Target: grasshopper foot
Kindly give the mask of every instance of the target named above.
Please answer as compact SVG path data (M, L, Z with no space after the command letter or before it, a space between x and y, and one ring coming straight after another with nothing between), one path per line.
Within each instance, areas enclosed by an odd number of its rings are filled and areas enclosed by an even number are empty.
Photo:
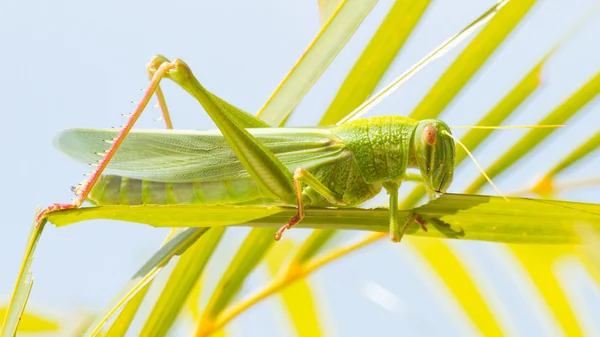
M428 230L425 224L426 222L418 215L417 215L414 220L414 221L418 223L423 231L427 232Z
M415 213L411 213L407 218L404 224L399 232L394 230L390 230L390 240L395 243L400 242L403 236L406 234L413 223L414 222L418 223L423 231L427 232L428 230L425 224L425 220L419 215Z
M299 213L291 219L287 224L283 226L278 230L274 236L274 240L278 241L280 240L284 231L290 229L295 225L302 220L303 216Z

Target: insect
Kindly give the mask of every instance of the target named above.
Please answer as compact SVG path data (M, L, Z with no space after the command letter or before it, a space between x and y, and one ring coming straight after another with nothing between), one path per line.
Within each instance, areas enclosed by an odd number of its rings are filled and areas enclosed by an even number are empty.
M221 205L253 204L270 205L290 205L292 200L298 205L298 215L282 228L288 228L300 221L304 214L304 207L352 207L372 198L385 188L393 199L404 180L422 181L431 193L444 193L453 179L455 150L453 140L444 134L450 130L445 123L435 120L417 121L403 117L386 117L360 119L336 127L324 128L261 128L245 129L275 155L290 173L290 181L294 181L294 193L281 200L261 188L251 176L222 135L216 131L132 130L112 159L105 172L92 188L87 200L97 205L186 204ZM94 162L101 151L104 140L116 138L117 133L109 130L91 129L73 129L62 132L56 139L55 144L61 151L82 162ZM407 168L418 168L422 175L407 174ZM395 218L390 218L396 228ZM275 236L281 237L281 229Z
M401 227L398 218L398 190L403 181L412 180L422 182L427 188L430 198L446 191L453 178L455 142L463 147L479 167L473 156L451 133L449 126L438 120L417 121L401 117L377 117L346 123L365 112L432 61L442 56L495 15L505 2L500 2L461 31L439 46L383 90L365 102L342 120L341 125L327 128L270 128L265 122L234 107L204 89L184 62L177 59L172 62L160 55L154 57L147 66L151 81L142 99L124 127L119 132L89 129L74 129L61 133L55 143L59 149L78 160L98 166L88 179L73 188L76 196L71 203L50 205L37 214L37 225L43 224L50 212L80 207L86 200L96 204L182 203L213 204L272 204L297 205L298 213L274 235L278 241L284 231L300 221L304 215L304 207L351 207L371 198L383 188L390 194L390 237L398 242L413 222L418 222L425 231L424 220L412 212ZM171 129L170 117L159 84L163 78L171 79L199 101L220 131L130 131L154 94L158 99L167 128ZM421 174L405 172L409 168L417 168ZM104 141L111 144L109 149L103 148ZM480 167L482 174L493 184Z
M125 128L120 131L96 129L73 129L62 132L55 140L55 146L73 158L86 163L99 162L99 167L89 179L73 189L78 197L73 204L53 205L54 209L69 208L86 200L97 205L184 204L225 205L297 205L298 213L274 235L278 241L283 233L303 219L306 207L353 207L376 196L384 188L389 195L390 213L389 219L391 241L399 241L413 223L417 221L425 231L425 222L416 214L412 214L401 224L398 218L398 191L403 181L416 181L424 184L431 198L446 191L452 181L454 173L455 139L446 123L433 119L419 121L401 116L383 116L358 119L336 126L317 128L270 128L258 118L236 109L205 90L196 79L188 66L180 60L170 61L159 55L148 66L154 75L150 87ZM219 129L206 131L145 130L131 130L131 126L148 102L163 77L169 78L198 99ZM407 172L408 168L417 169L419 174ZM105 149L106 142L113 144L110 150ZM98 162L98 155L105 157Z

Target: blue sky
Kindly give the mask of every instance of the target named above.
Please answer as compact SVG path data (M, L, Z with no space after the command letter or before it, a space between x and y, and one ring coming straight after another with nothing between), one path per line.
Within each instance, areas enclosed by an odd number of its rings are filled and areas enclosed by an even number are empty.
M2 215L0 243L0 303L8 302L36 206L71 200L70 186L77 184L88 169L55 151L51 139L63 129L74 127L107 127L123 125L121 114L131 112L147 83L144 65L156 53L186 61L206 88L249 112L257 112L321 27L316 1L132 1L81 2L58 0L50 2L3 2L0 6L0 64L4 65L0 91L5 127L2 136L4 192L0 198ZM329 327L340 336L395 335L400 331L407 335L474 334L462 321L451 300L428 287L431 272L420 269L412 249L381 242L332 265L309 279L317 289ZM168 231L129 223L94 221L57 229L50 225L41 239L34 266L35 282L30 308L64 320L79 312L101 310L138 267L156 250ZM472 124L499 101L569 28L591 9L595 1L540 0L523 23L441 116L450 124ZM600 30L600 17L596 17L551 58L543 72L544 87L506 124L530 124L536 122L600 69L600 50L597 40ZM545 315L528 310L529 298L521 292L524 283L510 276L520 272L508 262L501 247L488 243L468 242L455 245L494 287L492 292L515 295L502 303L500 317L523 335L556 334ZM494 1L459 0L433 3L382 83L389 82L492 5ZM348 44L292 115L289 125L314 125L327 107L346 75L393 1L381 0ZM529 158L496 179L500 188L508 192L533 181L548 167L598 130L600 112L597 99ZM408 83L369 114L408 114L459 52L461 46L411 79ZM173 85L165 88L176 128L212 129L212 122L189 96ZM285 323L271 324L273 317L280 317L275 299L232 322L231 329L249 336L262 332L263 337L287 332ZM525 131L507 131L490 137L476 155L485 168ZM390 311L361 295L367 284L377 284L395 295L408 310ZM214 270L225 263L246 229L229 230ZM600 162L597 155L562 177L566 180L593 176ZM451 191L459 191L470 182L477 169L470 163L462 164ZM597 190L589 189L565 193L561 198L599 203ZM160 128L158 109L148 111L138 127ZM264 274L258 271L244 290L264 282ZM307 233L299 229L293 235L299 239ZM591 308L599 311L598 301L592 301ZM494 194L487 186L484 192Z

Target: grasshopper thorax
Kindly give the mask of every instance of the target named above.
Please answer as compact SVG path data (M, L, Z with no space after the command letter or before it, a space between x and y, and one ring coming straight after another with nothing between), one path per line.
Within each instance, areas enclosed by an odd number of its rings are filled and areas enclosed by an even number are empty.
M410 164L415 162L411 144L411 138L418 121L409 118L398 116L378 116L376 117L358 119L341 125L332 131L339 136L350 151L359 170L366 183L372 184L384 182L401 180Z

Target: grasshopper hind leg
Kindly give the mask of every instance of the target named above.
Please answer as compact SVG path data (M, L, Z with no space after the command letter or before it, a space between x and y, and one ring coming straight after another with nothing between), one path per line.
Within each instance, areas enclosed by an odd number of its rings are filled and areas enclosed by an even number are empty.
M173 125L171 119L164 95L159 84L156 87L155 93L162 115L162 119L165 123L166 129L173 129ZM149 80L152 80L155 71L159 68L161 63L169 60L160 55L157 55L152 58L150 62L146 65L146 69L148 76Z

